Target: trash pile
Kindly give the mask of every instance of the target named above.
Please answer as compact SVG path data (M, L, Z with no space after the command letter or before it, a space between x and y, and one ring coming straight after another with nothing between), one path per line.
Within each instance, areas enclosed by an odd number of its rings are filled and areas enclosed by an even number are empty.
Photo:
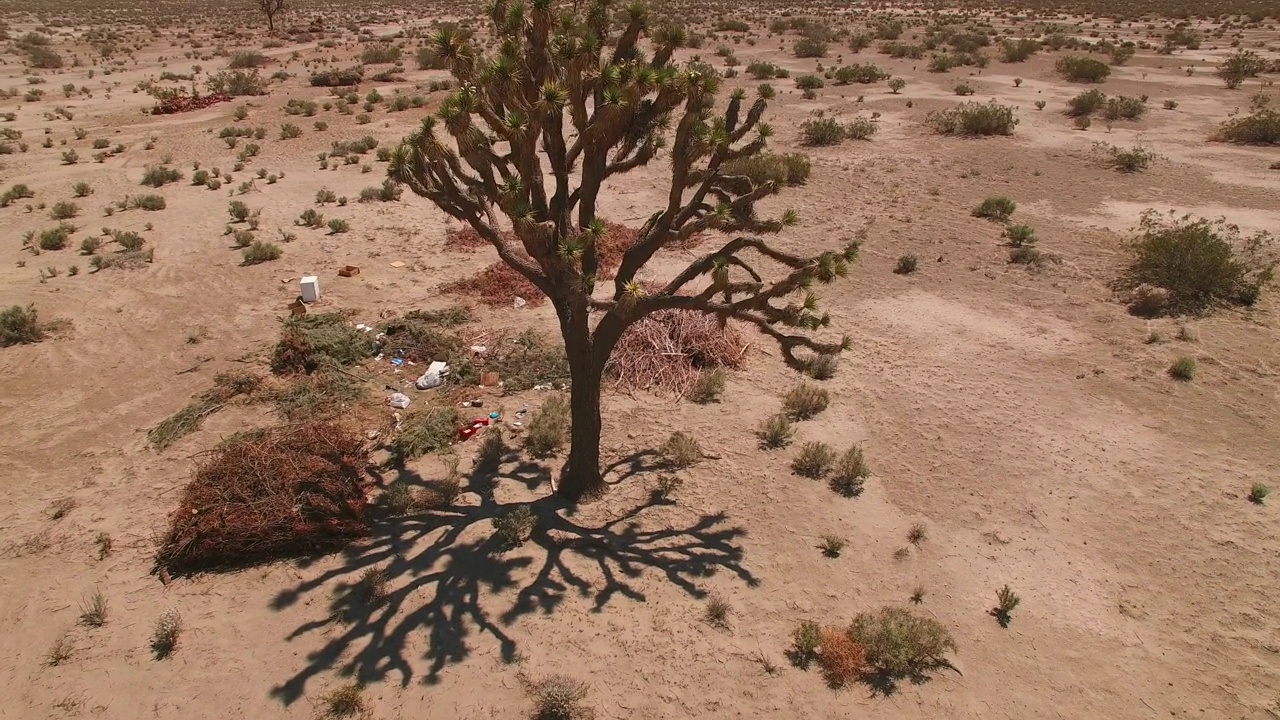
M206 108L218 103L230 101L232 96L221 93L199 96L190 96L184 95L161 100L150 112L154 115L177 114Z

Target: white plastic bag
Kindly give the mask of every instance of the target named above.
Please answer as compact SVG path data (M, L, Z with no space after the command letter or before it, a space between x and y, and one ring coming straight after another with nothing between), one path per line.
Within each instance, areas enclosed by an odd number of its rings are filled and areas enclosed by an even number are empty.
M411 401L411 398L402 393L397 392L390 395L387 401L389 405L395 408L402 409L407 408Z
M418 389L423 390L434 388L443 384L445 376L450 372L446 362L436 361L431 363L425 373L416 380L415 385Z

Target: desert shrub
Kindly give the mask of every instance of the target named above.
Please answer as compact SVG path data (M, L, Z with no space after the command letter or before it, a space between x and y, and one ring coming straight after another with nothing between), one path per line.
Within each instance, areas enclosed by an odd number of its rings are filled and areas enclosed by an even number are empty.
M527 690L534 702L534 711L532 716L534 720L592 720L594 713L591 709L583 705L588 693L587 684L562 675L555 675L528 683Z
M1170 377L1176 380L1187 382L1193 380L1198 368L1198 362L1192 357L1183 356L1176 359L1170 366L1167 371Z
M976 91L972 87L965 83L961 83L954 88L954 94L961 96L968 96L973 95Z
M854 446L841 455L835 463L830 480L832 490L845 497L854 497L861 493L866 479L871 473L866 463L862 447Z
M844 85L853 82L864 84L870 84L888 78L889 74L881 70L873 64L853 64L837 68L835 72L835 79L838 84Z
M895 266L893 272L897 274L910 274L916 271L918 264L918 258L913 254L907 254L899 257Z
M729 622L732 611L732 607L726 599L717 594L713 594L708 597L706 605L704 609L704 620L709 624L715 627L724 629L729 627Z
M1015 264L1021 264L1039 267L1044 265L1046 258L1044 254L1037 248L1029 246L1016 247L1011 248L1009 254L1009 262Z
M866 650L852 638L850 632L843 628L827 627L820 630L817 660L827 684L833 688L839 688L858 678L865 670L867 665Z
M324 708L324 716L331 718L351 717L366 712L366 703L363 697L363 687L358 683L353 682L336 687L321 696L320 701Z
M266 93L267 81L263 79L256 69L251 71L239 70L222 71L210 76L206 82L207 87L212 93L229 95L233 97L262 95Z
M812 118L801 123L802 144L810 146L829 146L838 144L846 138L846 127L834 118L824 117L822 118Z
M1010 135L1018 123L1011 106L1000 105L992 101L987 103L969 102L943 111L933 111L927 114L925 122L938 133L948 135Z
M87 627L102 627L106 623L108 615L108 607L106 599L101 591L96 591L88 600L83 603L78 623Z
M524 442L525 449L535 457L548 457L559 451L566 440L570 427L570 410L568 402L563 396L555 395L546 400L529 421Z
M755 186L761 186L767 183L773 183L777 185L795 186L804 184L810 175L811 167L810 159L798 153L779 155L770 152L765 152L751 156L729 160L721 165L720 174L727 176L747 176Z
M103 244L103 240L101 238L93 237L83 239L80 248L80 253L83 255L91 255L97 252Z
M1021 599L1006 583L1002 588L997 591L997 605L991 610L991 614L996 618L1001 627L1008 627L1011 619L1011 612L1021 603Z
M243 264L248 265L252 265L275 260L281 257L283 253L282 249L278 246L272 243L259 240L255 240L250 246L243 251Z
M1252 50L1239 50L1225 60L1218 68L1217 74L1224 82L1227 88L1232 89L1238 88L1246 79L1268 71L1267 61Z
M1005 227L1004 236L1010 246L1015 248L1034 245L1037 241L1034 229L1027 225L1019 224Z
M767 449L775 449L784 447L790 443L795 433L795 429L790 419L787 415L780 413L765 419L758 428L756 432L761 447Z
M825 57L828 51L828 47L827 43L819 39L806 37L799 40L794 44L793 53L797 58L816 58Z
M373 44L364 48L361 53L361 63L365 65L386 64L390 64L398 62L401 58L402 54L401 48L388 44Z
M308 207L301 215L296 223L301 226L313 228L318 228L324 226L324 219L323 215L314 209Z
M1087 82L1103 82L1109 75L1112 69L1107 64L1098 60L1083 56L1065 56L1056 60L1055 69L1061 76L1070 81Z
M536 525L536 517L528 505L520 505L510 512L496 517L492 521L494 529L494 534L505 549L520 545L530 537Z
M1027 38L1021 38L1014 40L1007 40L1002 43L1001 48L1001 52L1002 60L1007 63L1011 63L1022 62L1028 59L1038 51L1040 47L1040 43L1035 40Z
M331 69L315 73L308 79L311 85L317 87L333 87L354 86L359 84L363 78L364 69L359 65L341 69Z
M21 199L33 198L35 194L27 185L19 183L14 185L4 192L0 197L0 207L6 207L10 205L15 201Z
M234 52L227 65L228 69L245 69L258 68L266 65L269 61L268 57L256 50Z
M880 52L896 59L902 58L919 59L923 58L926 49L921 45L917 44L909 44L897 42L889 42L880 45Z
M28 57L28 61L32 67L42 69L55 69L63 67L64 61L60 54L50 48L43 46L32 46L25 48Z
M181 615L175 610L168 610L157 618L150 643L150 649L157 660L168 658L176 650L182 627Z
M35 343L41 341L45 335L44 330L38 320L38 314L33 304L25 307L14 305L0 311L0 347L8 347L13 345Z
M1280 111L1264 106L1249 115L1233 118L1223 123L1213 137L1212 140L1242 144L1273 144L1280 143Z
M1153 162L1161 157L1143 145L1136 145L1130 148L1123 148L1103 143L1095 143L1095 151L1103 155L1107 164L1123 172L1138 172L1148 169Z
M333 547L368 532L362 483L366 454L363 437L339 426L317 423L233 435L197 466L193 480L185 488L156 558L157 567L176 574L240 565Z
M778 77L786 77L781 73L785 72L775 64L763 61L754 61L746 66L745 71L757 80L766 80Z
M302 131L300 127L292 123L285 123L281 125L280 138L281 140L294 139L302 136Z
M291 115L300 115L308 117L314 116L317 111L317 104L313 101L298 99L289 99L284 108L286 114Z
M887 84L892 93L896 94L906 87L907 83L906 80L900 77L894 77L889 79Z
M676 431L665 441L661 449L662 457L673 467L682 469L692 466L701 460L703 456L702 450L696 439L682 431Z
M138 232L131 231L114 230L111 234L112 239L120 245L126 252L135 252L141 249L145 244L145 240Z
M783 402L783 410L786 416L793 420L803 420L812 418L827 408L829 404L829 392L824 388L808 383L801 383L790 390L785 396Z
M79 213L79 208L75 203L68 201L61 201L54 204L50 211L51 217L56 220L64 220L76 217Z
M157 211L164 210L168 204L163 196L152 194L145 195L129 196L126 201L126 205L131 208L137 208L146 211Z
M182 178L182 173L175 168L171 168L161 165L153 165L146 168L140 184L151 187L160 187L166 184L178 181Z
M389 447L392 456L398 464L432 453L446 452L455 438L458 420L457 411L450 407L429 409L424 415L406 421L402 430Z
M1146 111L1146 104L1141 99L1125 96L1118 96L1107 99L1103 109L1103 117L1108 120L1115 120L1122 119L1135 120L1141 117Z
M351 365L372 356L372 348L368 337L349 323L344 315L337 313L321 313L289 317L284 320L281 337L274 349L271 361L272 372L278 375L286 375L313 372L322 367Z
M836 459L836 453L827 444L820 442L810 442L804 444L791 465L792 470L798 475L809 478L818 479L826 475L830 470Z
M795 80L795 85L798 89L805 90L815 90L824 87L824 82L821 76L813 74L799 75Z
M349 223L343 219L330 219L326 224L331 234L340 234L348 232L350 228Z
M1008 220L1016 210L1016 203L1007 197L999 196L992 196L983 200L972 212L973 217L985 218L1002 222Z
M844 126L845 136L850 139L857 140L867 140L878 131L879 127L878 119L874 117L869 118L859 116Z
M38 237L38 246L40 250L53 251L64 249L69 241L71 235L77 228L73 225L63 222L56 227L41 231Z
M1263 504L1270 493L1270 488L1266 485L1260 482L1254 482L1251 486L1250 492L1247 498L1252 502L1259 505Z
M1192 220L1190 216L1176 217L1149 210L1143 214L1139 227L1141 234L1131 243L1132 261L1116 283L1120 289L1132 290L1146 284L1167 291L1167 311L1172 314L1203 312L1217 306L1236 304L1250 305L1256 302L1261 292L1273 279L1277 260L1263 256L1271 237L1264 233L1244 238L1237 228L1221 220L1213 221L1202 218Z
M1079 94L1068 100L1067 107L1065 114L1071 117L1089 116L1105 105L1107 98L1104 92L1097 89L1090 89Z
M810 620L803 620L792 633L792 645L787 654L792 663L801 669L805 669L816 659L821 642L821 628L817 622Z
M697 379L686 393L685 397L698 404L706 404L719 402L725 385L725 372L721 369L717 368L699 373Z
M927 67L929 72L938 73L944 73L960 64L957 58L947 54L940 54L932 57Z
M359 195L359 202L393 202L399 200L402 193L402 188L392 180L388 179L383 182L381 186L376 186L364 188Z
M949 631L938 621L928 617L917 615L904 608L884 607L873 613L858 613L848 631L850 638L864 649L868 666L890 678L918 677L935 668L949 666L945 654L955 651L957 646Z

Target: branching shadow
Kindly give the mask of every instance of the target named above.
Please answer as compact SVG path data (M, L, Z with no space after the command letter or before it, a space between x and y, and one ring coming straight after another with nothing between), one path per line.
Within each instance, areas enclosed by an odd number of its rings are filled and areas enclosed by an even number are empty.
M860 681L868 686L873 698L878 696L888 698L898 691L900 682L904 680L908 681L913 685L920 685L930 682L933 678L933 674L942 670L950 670L959 675L963 675L958 668L947 659L943 658L924 662L912 668L907 673L895 673L882 669L873 669L860 677Z
M705 515L683 528L644 529L641 517L647 509L664 503L655 496L636 503L602 523L575 522L573 508L552 495L527 504L538 520L529 540L516 552L506 553L492 533L492 521L526 503L496 501L493 491L503 483L515 483L530 489L549 486L549 474L543 466L521 461L510 453L474 470L457 502L441 509L400 517L381 515L374 519L370 538L344 550L342 564L279 593L271 603L275 610L290 607L317 593L332 593L327 616L300 625L287 636L291 640L314 632L326 633L324 646L307 657L305 666L271 691L287 705L302 697L309 679L332 670L366 684L397 675L401 686L407 685L414 672L406 653L409 634L427 632L425 683L434 683L445 666L468 659L472 634L488 633L498 640L504 662L517 659L517 644L505 630L522 616L533 612L552 613L572 594L592 600L596 612L617 596L643 602L646 597L635 581L647 570L663 573L669 581L697 598L705 594L697 582L720 569L729 570L753 587L759 581L742 565L743 553L737 542L746 530L727 525L724 513ZM620 480L659 467L654 453L638 453L611 467ZM364 575L381 571L388 591L371 596ZM487 595L517 589L509 607L487 607L498 602ZM395 480L422 485L425 481L409 472Z

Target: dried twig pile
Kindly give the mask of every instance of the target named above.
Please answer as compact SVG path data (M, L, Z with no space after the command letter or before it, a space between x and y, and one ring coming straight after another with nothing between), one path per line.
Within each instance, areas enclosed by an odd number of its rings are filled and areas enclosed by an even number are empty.
M715 316L688 310L666 310L651 314L633 325L623 334L604 370L620 386L636 389L652 389L682 396L704 370L739 367L747 346L746 341L734 327L724 324Z
M366 455L362 437L351 431L333 424L309 424L239 434L217 448L198 466L194 479L188 484L156 559L156 567L174 574L237 566L330 548L367 533L365 498L361 482Z
M155 115L173 114L187 112L206 108L218 103L230 101L232 96L220 93L199 96L191 96L183 95L162 100L150 112Z

